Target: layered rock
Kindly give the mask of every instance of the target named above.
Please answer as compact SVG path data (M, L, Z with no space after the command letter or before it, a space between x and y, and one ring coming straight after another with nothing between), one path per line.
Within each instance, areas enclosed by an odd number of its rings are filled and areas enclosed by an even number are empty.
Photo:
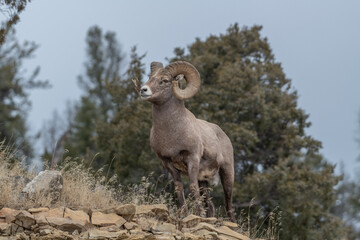
M83 211L78 209L60 208L48 209L50 208L34 208L22 211L6 208L0 209L0 239L106 239L149 239L178 240L183 239L187 240L210 239L228 240L237 239L246 240L250 238L237 232L238 229L235 223L218 221L216 218L202 218L194 215L190 215L182 220L174 220L169 216L169 212L166 206L161 204L155 205L142 205L138 206L131 204L127 204L118 206L112 209Z

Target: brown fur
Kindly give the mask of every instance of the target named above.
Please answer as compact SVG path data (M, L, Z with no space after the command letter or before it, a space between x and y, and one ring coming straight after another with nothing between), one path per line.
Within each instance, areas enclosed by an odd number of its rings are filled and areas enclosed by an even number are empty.
M150 136L150 144L157 156L161 159L164 166L170 173L173 177L176 191L179 200L179 204L182 208L185 203L184 188L181 179L181 174L188 176L190 181L190 189L196 200L200 199L200 188L207 188L210 182L214 182L219 174L223 186L225 198L225 205L228 216L234 221L234 217L232 203L232 193L234 181L234 171L233 148L228 136L223 132L219 126L196 118L189 110L185 108L184 101L176 98L172 90L172 82L176 80L176 76L171 76L169 72L161 66L157 67L152 63L152 73L148 81L142 88L142 98L152 103L152 110L153 124ZM205 193L205 204L207 208L206 216L214 216L214 207L211 201L208 193ZM199 203L197 210L197 214L201 213L202 209ZM145 94L151 92L150 96Z

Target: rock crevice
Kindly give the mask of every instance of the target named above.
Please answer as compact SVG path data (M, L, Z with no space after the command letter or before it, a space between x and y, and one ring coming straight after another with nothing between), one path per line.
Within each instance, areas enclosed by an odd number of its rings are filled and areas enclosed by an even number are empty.
M0 239L106 239L151 239L178 240L217 239L221 240L228 239L235 239L246 240L250 238L238 232L238 226L234 223L222 221L215 218L202 218L194 215L190 215L181 220L173 219L169 214L168 208L164 204L150 205L143 205L137 206L133 204L124 204L111 209L103 210L92 210L87 213L81 210L65 208L33 208L26 210L17 210L3 207L0 211Z

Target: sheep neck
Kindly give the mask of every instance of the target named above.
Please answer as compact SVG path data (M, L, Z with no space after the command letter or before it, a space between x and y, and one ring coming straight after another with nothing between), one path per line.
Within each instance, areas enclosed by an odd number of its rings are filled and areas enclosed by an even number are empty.
M156 128L162 128L160 129L168 128L173 129L174 125L179 125L184 120L182 119L186 117L186 110L185 106L184 101L180 100L173 96L166 102L160 105L156 104L153 104L152 111L153 122L153 126Z

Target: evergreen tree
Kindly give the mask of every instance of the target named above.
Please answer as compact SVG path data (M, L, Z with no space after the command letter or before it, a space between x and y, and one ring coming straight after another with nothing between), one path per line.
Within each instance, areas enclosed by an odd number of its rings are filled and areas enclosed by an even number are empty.
M110 82L114 81L120 77L120 64L122 60L122 56L120 47L113 32L102 33L102 31L97 25L89 29L86 39L88 60L85 63L85 74L79 76L78 81L84 92L80 102L75 107L74 118L70 126L69 134L66 138L65 148L69 150L69 154L73 156L81 156L90 159L99 151L97 144L97 137L96 128L98 123L106 122L113 113L113 105L110 94L107 90L107 86ZM103 160L99 157L95 162L97 168L103 164Z
M153 170L161 169L153 156L148 143L151 121L151 108L144 106L134 89L131 79L135 78L142 79L145 73L144 65L141 61L146 55L138 55L134 46L131 51L129 67L123 75L120 74L120 67L123 57L114 33L109 32L104 35L99 27L95 26L89 29L86 40L88 58L85 64L86 72L77 79L84 92L80 102L76 105L65 142L65 148L69 150L66 156L80 157L86 159L91 166L97 168L104 167L106 172L116 173L123 182L138 182L140 178Z
M11 31L13 26L20 20L19 14L24 10L27 4L31 0L7 0L5 1L1 1L0 4L0 12L6 16L7 14L7 19L1 23L0 30L0 45L2 45L5 41L6 37L10 31Z
M143 103L134 89L131 79L136 78L143 82L145 70L142 61L145 55L139 56L136 51L136 46L131 49L131 57L129 67L125 75L124 80L115 81L109 84L109 90L113 98L116 105L116 110L110 122L99 125L98 129L99 139L99 144L104 154L107 154L107 161L113 172L117 174L122 182L138 182L141 177L146 176L153 171L158 172L162 171L161 165L151 151L149 144L149 138L151 126L151 106Z
M305 129L310 126L307 114L297 106L297 93L292 89L290 79L286 78L280 63L277 63L266 38L262 38L260 34L261 26L240 29L236 23L228 29L226 34L218 36L211 36L203 41L198 39L188 47L188 53L183 49L175 48L175 57L170 61L185 60L190 62L199 70L202 80L200 92L191 100L186 103L191 111L200 118L216 123L223 128L230 138L234 147L236 180L234 194L234 201L238 212L242 209L247 211L249 207L254 217L260 210L262 215L269 215L273 209L279 208L283 215L281 239L331 239L338 238L343 230L341 220L330 213L330 209L336 199L335 187L340 179L332 173L334 166L327 163L318 152L322 144L305 133ZM216 192L216 196L223 195Z
M351 179L345 176L344 179L336 189L337 193L337 204L333 207L332 212L336 215L343 219L351 229L353 232L353 239L360 239L360 230L359 226L360 218L360 179L359 175L355 175L355 179ZM357 141L360 148L360 113L359 111L358 120L358 128L356 141ZM360 170L359 166L355 165L352 169L359 172ZM360 155L357 160L360 161Z
M321 143L306 135L304 130L311 125L307 120L308 116L303 110L297 107L297 93L291 89L291 83L282 70L281 64L276 62L266 38L260 38L261 27L257 26L240 30L237 24L228 29L227 34L218 36L211 36L204 41L197 39L189 48L189 54L185 55L183 49L176 49L176 56L171 60L186 60L194 64L199 71L202 78L201 91L188 104L190 109L201 118L210 120L220 125L230 137L234 147L236 167L238 167L236 178L241 181L245 175L276 165L279 159L293 155L301 155L301 150L309 154L318 150Z
M240 30L237 23L229 28L225 34L209 37L203 41L198 39L186 49L175 48L175 57L170 61L183 60L191 62L199 70L202 81L200 92L192 99L186 102L191 111L198 117L218 124L229 136L234 146L236 173L236 182L234 192L234 202L238 212L250 209L252 217L258 213L267 217L275 208L282 213L282 230L279 239L336 239L347 235L343 222L330 211L336 200L335 188L341 177L334 175L334 168L319 154L320 142L307 135L305 131L310 125L307 114L297 106L297 93L292 89L290 80L285 75L280 64L276 60L266 39L260 36L261 27L257 26ZM123 183L137 181L151 172L161 173L163 169L149 147L149 136L151 125L151 105L140 100L132 86L131 79L135 77L144 83L144 65L142 61L144 55L140 56L136 53L136 48L132 49L130 65L124 76L120 77L117 65L107 64L111 62L120 63L121 55L116 53L112 59L103 49L101 30L92 28L88 36L88 51L89 59L86 78L80 78L87 92L77 110L70 146L84 154L88 150L93 153L100 151L101 155L100 167L106 164L111 171L118 174ZM222 191L216 187L213 196L218 203L222 197ZM107 69L117 69L111 74L105 74ZM266 222L261 228L268 228Z
M0 45L0 141L5 139L5 143L14 147L18 154L31 157L32 153L32 150L27 133L26 116L30 106L28 97L30 89L47 87L48 86L47 82L38 81L36 78L39 72L39 68L35 69L30 76L24 76L23 61L32 57L37 47L33 42L27 42L20 44L15 37L15 30L7 32L6 41Z
M346 177L345 178L336 189L337 195L337 199L336 204L332 208L332 213L340 218L345 222L348 227L350 235L349 239L360 239L360 231L359 227L360 217L360 193L359 176L355 180L351 180Z

